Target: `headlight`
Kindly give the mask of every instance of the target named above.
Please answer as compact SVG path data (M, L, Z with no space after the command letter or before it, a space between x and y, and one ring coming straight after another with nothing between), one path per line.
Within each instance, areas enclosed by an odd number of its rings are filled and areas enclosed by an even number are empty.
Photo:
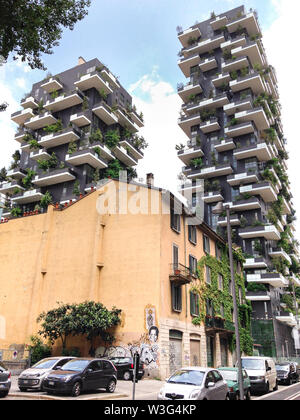
M162 389L159 391L158 397L163 397L164 395L164 388L160 388Z
M190 395L190 399L196 399L194 400L198 399L200 393L197 389L196 391L193 391Z
M258 380L265 380L265 377L263 376L259 376L255 378Z
M64 377L63 381L65 382L69 382L72 378L72 375L67 375L69 376Z

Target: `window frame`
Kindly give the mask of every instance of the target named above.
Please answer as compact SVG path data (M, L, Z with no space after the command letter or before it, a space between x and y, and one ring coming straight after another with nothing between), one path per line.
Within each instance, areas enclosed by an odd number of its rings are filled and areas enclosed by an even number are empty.
M171 288L171 297L172 311L174 312L181 313L182 311L182 287L181 285L177 285L173 282L172 281ZM176 297L175 293L179 293L178 294Z

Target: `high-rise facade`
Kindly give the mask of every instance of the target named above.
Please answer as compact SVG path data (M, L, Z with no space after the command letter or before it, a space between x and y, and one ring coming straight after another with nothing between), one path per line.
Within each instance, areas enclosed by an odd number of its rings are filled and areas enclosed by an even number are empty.
M258 21L257 13L253 11L247 12L243 6L217 16L213 12L209 20L196 24L184 31L178 27L178 39L182 45L178 65L188 80L188 84L178 84L178 92L183 102L178 124L188 137L187 145L176 145L179 159L184 163L183 173L186 179L183 191L193 191L193 206L197 205L198 180L204 180L205 221L218 233L226 237L226 214L218 216L212 212L218 201L230 206L233 241L242 248L246 258L245 269L249 299L252 303L252 330L256 348L262 354L273 356L293 356L296 352L296 322L295 287L300 286L297 244L294 239L295 225L295 214L287 171L287 158L286 145L281 120L281 110L275 70L268 62L262 40L262 34Z
M33 85L31 92L25 96L21 102L22 110L14 113L10 118L20 127L14 138L20 145L20 150L13 154L13 161L7 172L1 171L0 193L5 194L7 199L4 217L21 215L28 212L46 209L50 202L63 204L90 190L102 177L118 177L120 170L127 170L128 176L135 178L136 172L134 168L143 157L143 150L147 145L144 139L138 135L139 128L143 127L143 115L137 112L130 96L110 70L97 59L86 62L80 57L78 65L55 76L50 75L42 81Z

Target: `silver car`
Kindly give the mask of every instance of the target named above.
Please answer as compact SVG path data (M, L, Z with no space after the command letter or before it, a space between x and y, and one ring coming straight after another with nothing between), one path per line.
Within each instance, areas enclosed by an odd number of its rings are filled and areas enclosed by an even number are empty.
M74 357L53 357L51 358L47 358L40 361L30 368L22 372L18 379L18 384L20 391L34 390L38 391L43 389L43 383L45 379L50 372L54 370L58 370L65 364L70 361Z
M174 373L166 382L164 386L160 391L158 395L158 400L229 400L229 392L227 384L221 375L216 369L197 367L189 367L187 368L183 368Z
M3 398L7 396L10 390L11 386L11 373L7 370L2 362L0 362L0 398Z

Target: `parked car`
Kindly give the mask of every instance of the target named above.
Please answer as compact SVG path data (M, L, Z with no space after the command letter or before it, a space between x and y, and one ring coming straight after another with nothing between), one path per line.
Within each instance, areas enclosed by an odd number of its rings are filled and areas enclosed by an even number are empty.
M299 381L299 368L297 364L290 362L282 362L284 363L280 363L276 364L277 378L278 382L281 384L291 385Z
M0 398L3 398L7 396L10 390L11 386L11 373L6 369L5 365L1 362L0 363Z
M239 385L239 375L238 368L220 367L222 368L218 368L218 370L221 374L223 378L227 383L229 390L229 394L230 400L239 400L240 398ZM251 392L250 394L251 385L249 377L246 371L243 368L243 376L244 392L244 396L246 400L250 400L251 398Z
M117 370L117 375L118 379L123 379L127 381L132 379L133 378L133 374L134 362L132 357L113 357L115 358L111 358L107 359L110 360L115 366ZM140 362L138 375L138 379L141 380L143 377L145 373L144 366L142 362Z
M188 368L183 368L174 373L166 382L164 386L160 391L158 395L158 400L229 400L229 390L226 382L218 371L214 369L198 367L190 367Z
M77 397L84 391L95 391L101 388L106 389L107 392L112 393L115 391L117 380L117 370L113 364L109 360L85 358L76 358L64 365L62 370L51 371L44 382L44 389L47 393L52 394L59 393L72 395L73 397Z
M68 362L74 358L70 357L53 357L44 359L43 359L34 365L30 368L22 372L18 379L18 384L20 391L25 392L28 390L34 390L38 391L43 390L44 381L47 376L50 372L54 370L59 369Z
M270 358L264 357L242 357L242 366L246 371L250 379L251 387L251 393L258 392L264 393L268 393L272 390L278 390L277 374L274 361Z

